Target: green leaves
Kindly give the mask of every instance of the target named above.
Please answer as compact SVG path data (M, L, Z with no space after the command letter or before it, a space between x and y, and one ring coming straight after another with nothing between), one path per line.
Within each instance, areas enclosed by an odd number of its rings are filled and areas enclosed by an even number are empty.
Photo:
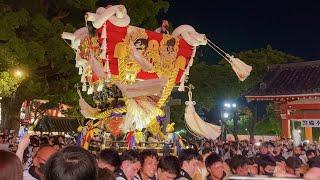
M1 28L0 29L0 40L8 40L16 36L15 31L17 29L22 26L26 25L27 23L30 19L29 13L24 9L20 9L22 10L9 12L3 14L3 15L0 19Z
M19 78L15 77L8 72L6 71L2 72L0 72L0 97L7 97L11 96L12 92L14 92L17 88L20 81Z
M119 0L119 3L124 5L126 8L131 20L130 24L134 26L138 26L143 27L146 29L153 30L159 27L156 18L160 11L165 12L167 12L170 6L168 2L161 0L157 0L151 1L153 0Z

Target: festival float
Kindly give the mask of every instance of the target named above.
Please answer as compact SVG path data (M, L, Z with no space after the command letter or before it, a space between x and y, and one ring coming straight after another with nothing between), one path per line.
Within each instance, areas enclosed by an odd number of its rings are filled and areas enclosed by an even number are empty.
M87 12L85 16L85 26L77 30L73 33L63 32L62 37L76 53L75 64L81 77L81 85L78 89L80 110L82 115L89 120L78 130L82 132L81 143L85 149L89 148L88 144L92 139L96 128L102 129L114 136L126 133L125 140L129 148L142 147L148 142L162 142L161 148L170 143L175 144L176 149L182 148L181 137L174 130L173 124L169 124L165 133L161 132L161 122L166 116L163 109L174 87L178 87L179 92L189 88L188 95L189 99L186 103L185 118L187 129L195 135L209 139L215 139L219 136L221 131L220 127L206 122L199 117L194 108L195 103L192 99L192 88L186 85L189 73L192 66L197 46L208 45L218 52L229 62L239 78L242 82L249 75L252 68L238 59L228 54L206 38L205 34L200 34L192 27L188 25L182 25L178 27L170 34L164 30L155 32L130 25L130 18L127 13L126 8L122 5L111 6L98 8L95 13ZM92 107L82 98L81 90L92 96L97 107ZM144 137L147 130L153 137ZM105 142L100 146L106 146ZM161 147L156 145L153 147Z

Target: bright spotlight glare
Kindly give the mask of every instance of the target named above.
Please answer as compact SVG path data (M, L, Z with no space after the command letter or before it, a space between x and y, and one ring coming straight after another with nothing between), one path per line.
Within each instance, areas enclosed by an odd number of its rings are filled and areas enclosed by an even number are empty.
M231 104L227 103L225 103L224 106L228 108L232 107L231 106Z
M297 133L301 133L301 130L300 129L296 130L299 132Z
M235 102L234 104L233 102L232 107L234 107L235 109L236 105Z
M224 118L228 118L229 116L229 114L227 113L225 113L223 114Z
M256 146L260 146L262 144L260 142L256 142L255 144Z
M15 75L16 74L17 75L15 76L22 77L23 73L20 71L16 71Z

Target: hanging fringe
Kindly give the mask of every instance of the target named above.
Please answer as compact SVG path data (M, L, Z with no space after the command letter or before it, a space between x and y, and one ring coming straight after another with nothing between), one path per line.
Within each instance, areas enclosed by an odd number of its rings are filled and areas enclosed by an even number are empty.
M189 62L187 67L184 72L180 80L180 85L178 89L178 91L185 91L185 84L184 84L185 82L188 78L189 73L190 69L193 64L193 59L196 53L196 47L193 47L193 50L192 55Z
M182 92L180 91L185 91L185 85L184 85L186 77L185 76L187 75L183 74L181 78L180 83L178 90L178 91Z
M83 71L81 78L81 82L84 83L86 82L86 75Z
M102 38L106 39L107 38L106 27L106 23L104 23L102 32L101 37Z
M102 59L105 59L106 57L106 51L102 51L100 55L98 56Z
M104 85L103 82L104 81L100 81L98 86L97 91L102 91Z
M106 39L103 39L101 46L101 49L104 51L106 51Z
M87 87L86 83L83 83L82 87L82 91L87 91Z
M79 70L78 73L80 76L83 72L83 67L81 66L79 66Z
M90 85L89 90L88 88L87 94L89 95L93 93L93 85Z

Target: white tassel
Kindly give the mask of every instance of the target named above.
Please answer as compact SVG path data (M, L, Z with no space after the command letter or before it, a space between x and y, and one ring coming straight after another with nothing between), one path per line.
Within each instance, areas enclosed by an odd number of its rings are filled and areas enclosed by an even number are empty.
M187 75L183 74L180 80L180 87L179 85L178 91L181 91L179 92L184 91L185 91L185 86L184 85L186 76L185 78L185 76Z
M104 85L103 82L104 81L100 81L99 85L98 86L97 91L102 91Z
M109 59L107 54L105 65L104 63L104 71L108 73L110 73L109 63Z
M187 75L189 75L190 67L189 65L188 65L184 73Z
M192 59L195 55L196 53L196 47L193 48L192 57L191 55Z
M80 76L83 72L83 70L82 66L79 66L79 70L78 73Z
M103 50L100 55L99 57L102 59L105 59L106 57L106 51Z
M85 83L86 81L86 77L85 73L82 73L81 80L82 83Z
M105 38L103 39L107 38L106 28L106 24L104 24L103 26L102 35L101 33L101 38Z
M107 47L106 49L107 44L106 46L106 40L105 38L102 42L100 50L101 49L104 51L106 51Z
M87 93L89 95L93 93L93 86L91 85L88 90Z
M82 87L82 91L87 91L87 87L86 83L83 83Z
M107 74L107 82L110 82L111 78L111 73L109 71Z
M191 57L188 65L191 66L193 65L193 61L194 61L193 57Z

